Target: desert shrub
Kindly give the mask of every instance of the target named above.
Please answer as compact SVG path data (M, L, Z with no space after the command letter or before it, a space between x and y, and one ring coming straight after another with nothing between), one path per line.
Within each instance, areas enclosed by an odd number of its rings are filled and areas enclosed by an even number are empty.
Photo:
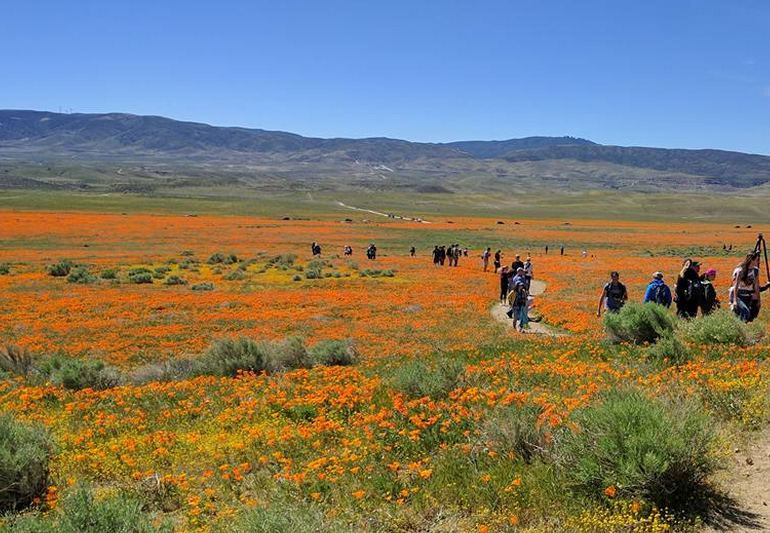
M38 369L42 377L55 384L60 385L67 389L74 390L88 389L102 390L114 387L119 384L119 374L116 369L98 360L84 360L60 355L56 355L44 360Z
M359 272L359 275L363 277L394 277L394 271L389 269L385 270L373 269L368 269L368 268Z
M750 342L749 328L728 309L721 309L706 316L688 321L680 326L683 336L694 343L703 344L724 344L745 345Z
M483 427L484 440L492 445L497 452L504 454L512 451L514 457L519 457L529 462L536 456L542 454L546 448L546 433L538 419L543 412L542 407L528 404L518 405L500 406L492 412Z
M165 281L165 285L185 285L188 283L185 279L181 277L176 275L173 275L168 277Z
M5 263L0 263L0 275L6 275L10 274L11 270L11 268L9 264Z
M197 265L199 261L192 259L189 258L182 261L178 265L180 269L187 270L191 269Z
M65 259L53 264L47 266L47 270L48 274L54 277L63 277L68 276L74 265L71 261Z
M223 264L227 265L237 263L239 258L234 254L225 254L221 252L216 252L209 257L207 261L210 264Z
M130 375L130 381L135 384L143 384L153 382L166 382L183 380L189 378L195 374L196 370L195 362L191 359L173 358L162 362L152 363L136 368Z
M197 363L198 373L228 376L235 376L240 371L259 371L278 372L298 368L306 368L311 366L311 361L303 342L297 338L290 338L280 342L257 341L244 337L215 340Z
M355 530L348 525L336 522L333 518L327 516L322 509L306 503L299 504L287 503L282 502L281 505L270 505L250 508L238 514L235 519L222 524L220 531L235 533L245 531L256 533L276 533L280 532L307 533L323 532L338 533Z
M319 342L310 349L308 353L312 361L316 364L328 366L345 366L355 364L358 358L358 353L355 346L351 340L325 340Z
M13 375L23 376L27 376L33 368L33 358L28 349L13 345L7 345L0 348L0 370Z
M153 277L156 279L162 279L172 270L168 267L164 266L160 266L160 267L155 268L153 272Z
M691 360L692 356L688 348L679 338L672 334L668 333L659 338L656 342L647 348L647 357L652 361L659 363L666 363L672 365L678 365L683 364Z
M268 266L281 266L288 267L293 266L297 258L296 254L285 253L274 257L270 259L267 263Z
M48 467L51 450L51 442L47 433L42 427L21 423L9 414L0 414L0 512L14 511L29 506L35 498L45 493L48 485Z
M309 268L304 272L306 280L307 279L318 279L322 278L322 273L320 270L310 269Z
M190 257L195 255L195 252L194 252L190 250L185 250L181 252L180 255L184 257Z
M153 279L152 272L148 268L144 267L137 267L129 270L128 274L128 278L131 283L140 284L149 284L153 283Z
M434 367L430 367L421 360L412 360L401 366L396 372L392 380L393 387L399 391L413 398L429 397L435 399L439 399L447 397L451 391L461 385L464 380L465 370L464 364L460 361L446 358L439 360Z
M635 343L637 344L654 342L663 335L673 332L675 325L675 319L666 307L652 303L641 304L636 302L629 302L618 312L614 313L610 312L605 314L604 325L607 332L613 340Z
M171 531L171 527L165 524L158 526L152 525L151 516L142 510L142 502L135 496L123 493L115 493L105 497L97 497L88 485L78 485L64 496L54 512L43 515L35 515L19 518L11 524L10 531L14 533L41 533L45 532L70 533L152 533L160 531Z
M67 277L67 282L71 283L84 284L90 284L96 282L96 277L92 275L89 271L87 267L83 266L79 266L72 269Z
M191 286L191 290L196 291L210 291L215 289L214 284L209 282L203 282L201 283L195 284Z
M117 279L118 271L118 269L114 268L109 268L104 270L100 273L100 277L103 279L108 280L112 280Z
M614 487L620 498L640 498L666 508L683 509L694 504L717 465L712 456L715 433L710 420L695 403L681 401L677 402L648 398L639 391L629 390L614 390L607 394L602 401L578 411L573 419L579 429L572 431L566 430L558 447L559 461L572 487L590 497L602 498L607 487Z
M300 368L308 368L312 366L312 362L301 338L291 337L280 342L272 343L266 343L267 350L266 369L270 372L276 372Z
M237 269L231 272L230 272L223 276L224 279L228 281L235 281L244 279L246 276L243 270Z

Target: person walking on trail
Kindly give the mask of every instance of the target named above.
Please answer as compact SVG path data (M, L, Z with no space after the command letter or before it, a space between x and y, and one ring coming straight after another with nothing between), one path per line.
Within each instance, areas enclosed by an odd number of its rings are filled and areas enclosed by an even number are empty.
M544 249L545 253L546 256L548 253L549 247L547 244Z
M350 245L346 245L343 250L344 256L352 256L353 251L351 246Z
M560 248L560 255L563 256L564 256L564 249L565 251L563 244Z
M510 268L507 266L505 266L500 269L499 275L500 277L500 300L502 304L505 304L508 292L509 280Z
M433 262L434 266L438 267L440 262L440 253L438 245L434 245L434 248L432 253L433 255Z
M481 256L483 268L483 271L486 272L488 271L488 267L489 261L491 254L491 248L489 247L483 251Z
M513 327L523 334L528 326L528 299L529 295L525 285L523 270L520 270L513 279L513 284L508 296L508 301L512 308L508 311L509 317L513 319Z
M720 308L720 302L715 288L713 284L717 275L717 271L713 268L708 270L701 278L701 283L703 287L703 298L701 304L701 310L702 316L705 316Z
M514 274L515 275L519 268L524 268L524 262L522 262L519 254L516 254L513 262L511 266L512 270Z
M653 274L652 280L649 284L646 290L643 302L646 303L655 303L669 308L672 303L672 296L670 288L667 286L663 280L664 276L662 272L658 271Z
M320 256L321 254L321 246L317 242L313 242L312 247L312 252L313 256Z
M443 245L439 247L439 262L441 266L444 266L446 260L447 252L446 248Z
M760 254L757 250L749 253L739 266L735 270L733 276L733 284L730 290L730 307L739 318L745 322L751 322L758 317L761 306L761 293L770 288L770 281L763 285L759 284L759 268Z
M703 288L699 273L700 267L700 263L689 258L686 258L677 278L675 289L675 299L677 310L677 315L682 318L692 318L696 317L703 298Z
M415 247L413 245L410 249L410 257L415 257L416 251Z
M533 278L533 267L530 256L528 256L523 264L524 275L526 286L527 291L530 291L531 282Z
M603 308L606 312L618 312L624 305L628 299L628 294L625 285L619 281L620 277L619 272L614 271L610 273L611 279L603 288L599 301L597 312L597 317L600 317Z
M500 271L499 270L501 266L502 253L499 249L495 252L494 257L494 264L493 262L494 270L495 272Z

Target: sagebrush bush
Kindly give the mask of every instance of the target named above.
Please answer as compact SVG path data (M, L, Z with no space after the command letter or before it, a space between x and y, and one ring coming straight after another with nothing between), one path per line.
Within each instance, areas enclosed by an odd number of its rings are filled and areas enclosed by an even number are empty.
M14 375L23 376L27 376L33 368L33 358L28 349L13 345L7 345L0 348L0 370Z
M97 278L90 273L87 267L83 266L80 266L73 268L67 276L67 282L71 283L82 284L90 284L96 282Z
M671 313L666 307L653 303L642 304L635 302L629 302L618 312L609 312L604 315L604 326L611 339L638 344L654 342L663 335L673 332L675 325L675 319Z
M316 364L328 366L344 366L356 364L358 357L358 353L354 344L351 340L325 340L319 342L309 350L309 354L312 361Z
M667 333L661 337L653 344L647 348L647 355L650 360L659 363L666 363L672 365L680 365L692 360L692 355L688 348L678 337L671 333Z
M48 274L54 277L64 277L68 275L74 266L72 262L68 260L62 260L58 262L47 266L47 270Z
M116 369L98 360L84 360L60 355L56 355L42 361L38 370L40 375L52 383L59 385L67 389L74 390L86 389L103 390L117 386L120 380L120 375Z
M574 421L578 429L574 431L565 430L558 447L557 454L565 476L573 488L591 497L603 499L605 489L613 486L621 498L640 498L654 503L662 508L685 509L694 504L717 465L712 454L716 434L709 418L694 402L652 399L635 390L613 390L600 401L575 413Z
M483 429L484 440L494 447L495 451L502 454L512 452L515 457L520 457L526 462L530 462L534 457L542 454L547 448L546 433L538 419L543 411L542 407L529 404L521 405L500 406L491 413L484 424Z
M237 269L224 275L223 278L228 281L235 281L245 279L246 276L243 270Z
M41 427L19 422L7 413L0 413L0 512L15 511L31 505L35 498L42 496L48 487L48 468L51 451L51 441L46 431Z
M112 280L117 279L117 277L119 270L116 268L109 268L104 270L100 273L100 277L103 279L108 280Z
M279 342L265 343L267 356L265 369L270 372L276 372L300 368L308 368L313 365L302 339L295 337L291 337Z
M210 291L214 290L215 287L213 283L207 282L200 282L202 283L198 283L191 286L191 290L196 291Z
M193 376L196 372L195 362L191 359L173 358L162 362L152 363L136 368L131 374L129 379L133 383L139 385L152 382L164 382L184 380Z
M463 383L465 375L465 365L460 361L448 358L439 360L433 368L419 360L411 360L400 367L393 376L392 384L394 388L413 398L429 397L433 399L439 399L447 397L449 393L458 387Z
M153 277L152 272L147 268L145 267L131 268L128 273L128 279L131 283L138 284L149 284L153 283Z
M0 275L6 275L10 274L11 270L11 268L9 264L5 263L0 263Z
M298 368L306 368L312 365L306 349L300 338L290 338L281 342L259 342L245 337L220 339L216 341L211 345L198 362L199 373L228 376L234 376L240 371L249 371L258 372L262 371L275 372Z
M216 252L210 256L207 262L210 264L223 264L227 265L236 263L239 261L237 256L231 253L229 254L225 254L221 252Z
M181 277L176 275L172 275L167 278L163 284L171 286L176 285L185 285L188 283L185 279Z
M297 258L295 254L288 253L284 253L274 257L270 259L267 263L268 266L281 266L288 267L293 266Z
M748 326L744 323L728 309L720 309L708 315L688 321L680 326L683 336L694 343L703 344L732 344L742 346L747 345L751 339Z

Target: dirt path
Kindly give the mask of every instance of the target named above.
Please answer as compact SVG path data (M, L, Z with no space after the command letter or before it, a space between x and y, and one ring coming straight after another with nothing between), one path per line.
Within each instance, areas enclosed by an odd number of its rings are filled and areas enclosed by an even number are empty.
M386 217L403 220L414 221L426 224L430 224L431 223L420 218L406 217L398 215L394 215L381 212L373 210L361 208L353 206L348 205L340 201L335 202L340 206L349 209L358 211L365 212L376 215Z
M540 322L529 322L529 332L531 333L555 337L561 336L565 336L566 334ZM496 303L491 307L491 314L496 321L512 326L512 320L505 314L510 307ZM538 280L532 280L530 288L530 295L534 297L541 295L546 289L546 284Z
M708 521L710 525L703 530L707 533L726 532L724 531L743 533L749 532L770 531L770 429L766 429L744 448L738 448L734 455L729 470L721 484L727 492L727 501L722 505L723 509L718 509Z

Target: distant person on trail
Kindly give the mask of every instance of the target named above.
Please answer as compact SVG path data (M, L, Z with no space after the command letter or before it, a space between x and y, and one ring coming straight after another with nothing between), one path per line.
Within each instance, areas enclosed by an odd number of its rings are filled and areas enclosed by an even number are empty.
M481 256L483 267L483 271L486 272L488 271L488 266L491 253L491 248L489 247L483 251Z
M508 296L508 301L512 308L508 312L509 317L513 319L513 326L520 332L524 333L529 321L528 316L528 299L529 295L525 285L523 269L519 269L516 275L513 279Z
M499 249L495 252L494 257L494 271L496 272L500 269L501 265L502 252Z
M544 251L545 249L545 255L549 254L548 253L549 247L550 246L546 245Z
M565 251L563 244L560 248L560 255L562 256L564 255L564 251Z
M670 308L672 301L672 296L670 288L665 283L663 280L664 274L659 271L653 274L652 280L649 284L646 290L643 302L646 303L652 302Z
M313 242L312 247L312 252L313 256L320 256L321 254L321 246L317 242Z
M415 247L413 245L410 249L410 255L411 257L415 257L416 251Z
M712 268L707 271L701 278L701 283L703 287L703 299L701 303L701 312L703 316L705 316L720 308L720 302L715 288L713 284L717 274L716 270Z
M432 253L433 257L433 262L434 266L438 267L440 263L440 251L438 245L435 245Z
M513 271L515 276L515 274L519 268L524 268L524 262L522 262L519 254L516 254L513 262L511 266L512 270Z
M368 259L372 260L376 260L376 257L377 249L374 243L371 243L367 249L366 251L366 255Z
M689 258L685 258L682 268L678 275L675 290L675 299L677 310L677 315L682 318L693 318L697 316L697 313L703 298L703 288L699 274L700 263Z
M628 295L626 287L619 280L620 275L616 270L611 273L611 280L604 287L601 294L597 311L597 317L600 317L603 308L606 312L618 312L623 306L628 299Z
M526 287L527 291L530 291L531 282L533 278L533 267L530 256L528 256L523 264L524 275Z
M441 266L444 266L446 259L447 255L447 251L445 247L443 245L439 247L439 262Z
M502 304L505 304L508 293L508 289L510 269L507 265L501 268L499 273L500 277L500 300Z
M344 248L344 256L352 256L353 250L352 252L352 247L348 245L347 244Z

